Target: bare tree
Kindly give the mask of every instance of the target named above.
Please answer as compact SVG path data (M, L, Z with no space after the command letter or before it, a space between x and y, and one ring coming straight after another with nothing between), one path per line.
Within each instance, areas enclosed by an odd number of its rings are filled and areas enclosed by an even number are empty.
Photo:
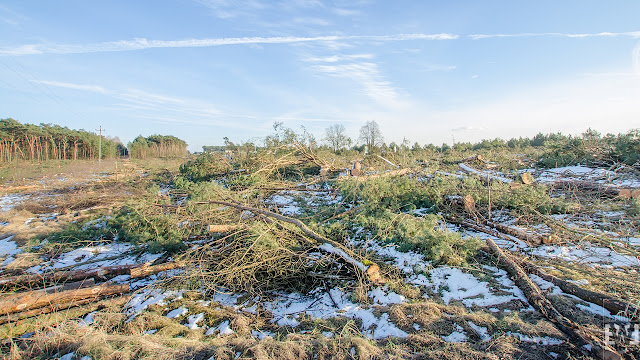
M345 133L345 127L340 124L336 124L331 126L326 129L325 141L327 141L336 153L340 150L351 145L351 140Z
M368 121L365 125L361 127L360 132L360 141L369 148L371 152L374 148L383 144L383 137L378 125L376 121Z

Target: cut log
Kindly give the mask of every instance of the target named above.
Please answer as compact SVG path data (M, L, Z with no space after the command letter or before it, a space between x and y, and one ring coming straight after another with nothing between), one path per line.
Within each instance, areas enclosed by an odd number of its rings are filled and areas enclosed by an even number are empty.
M125 293L129 291L129 285L119 285L103 284L98 286L65 291L52 291L49 289L25 292L0 298L0 314L10 314L35 309L46 306L57 304L61 305L76 302L83 299L93 299L111 295Z
M65 303L52 304L39 308L21 312L3 316L0 316L0 325L5 323L18 321L24 319L50 313L55 312L62 310L84 305L94 302L95 301L94 297Z
M181 262L170 262L166 263L150 266L146 264L142 266L134 268L130 270L130 274L131 278L136 278L143 277L154 274L164 271L182 267L186 265Z
M472 195L468 194L463 197L464 196L454 196L448 197L452 204L456 205L455 206L463 209L465 213L471 213L475 211L475 201Z
M529 185L533 183L534 181L534 179L531 173L527 172L523 172L525 173L520 174L520 180L521 180L523 184Z
M592 355L599 358L614 359L622 359L621 355L604 343L595 335L585 328L562 315L544 295L535 283L533 283L529 277L524 271L508 254L503 252L491 239L486 239L486 247L491 254L496 257L501 265L509 274L518 287L524 294L529 302L561 331L570 339L572 345L577 345L578 351L584 351L583 345L590 345Z
M345 261L355 265L355 268L360 270L374 283L380 282L381 277L380 276L379 271L372 271L370 276L367 272L367 268L363 265L363 261L357 259L360 257L354 253L343 245L333 240L323 237L312 230L302 222L300 220L282 215L271 211L223 201L210 200L205 202L198 202L194 204L214 204L226 206L238 209L238 210L249 211L264 216L274 218L281 221L292 224L296 226L311 239L315 240L320 244L316 244L320 250L328 252L326 244L332 246L336 251L330 253L341 256L343 252L346 256L342 257ZM351 261L356 261L362 266L356 265ZM376 266L378 265L374 264L369 267ZM326 246L323 250L322 246Z
M225 233L234 231L238 229L240 227L237 225L233 225L215 224L211 224L207 226L207 231L210 233Z
M464 163L460 163L458 166L462 169L461 170L468 174L476 175L485 183L489 181L494 180L504 183L512 183L514 180L503 177L495 175L482 171L476 169Z
M475 211L475 201L472 195L468 194L463 197L463 205L465 212L469 213L473 213L471 212Z

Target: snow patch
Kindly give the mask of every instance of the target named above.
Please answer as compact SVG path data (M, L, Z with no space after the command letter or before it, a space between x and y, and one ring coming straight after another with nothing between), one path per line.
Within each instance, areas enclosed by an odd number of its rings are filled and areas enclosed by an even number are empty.
M166 316L168 318L175 318L180 317L188 313L188 309L184 307L180 307L178 308L173 310L169 312Z
M636 267L640 266L640 259L629 255L621 255L611 249L593 246L589 242L584 242L580 247L574 246L560 246L544 245L533 249L532 254L541 257L562 259L566 261L582 263L593 266L610 267Z
M495 268L497 279L512 295L494 295L490 284L479 280L471 274L465 273L459 269L445 266L431 270L430 280L421 275L411 278L410 282L415 284L424 285L433 289L433 291L440 292L443 300L447 305L453 300L461 300L466 307L470 307L473 305L484 307L492 306L508 302L515 299L526 300L521 292L509 279L505 271Z
M6 212L14 208L28 198L29 197L25 195L13 194L9 194L1 197L0 198L0 212Z
M468 321L468 325L478 334L482 341L487 341L491 340L492 336L488 334L488 330L486 327L482 327L477 325L470 321Z
M166 305L166 300L173 298L180 298L182 293L182 292L172 290L163 292L159 289L150 289L134 295L128 303L124 307L124 313L130 316L127 321L132 320L136 315L140 313L151 305L157 304L158 305Z
M0 256L4 256L6 255L10 256L18 254L22 252L22 250L18 248L17 244L13 241L12 240L15 236L16 235L12 235L0 240Z
M209 336L213 335L218 331L220 335L224 336L225 335L230 335L234 333L234 332L230 327L230 322L227 320L220 323L217 327L213 327L209 328L205 334L205 336ZM253 330L252 333L254 332Z
M563 340L551 337L545 337L529 336L519 333L507 332L506 335L513 336L519 339L520 341L525 342L536 343L542 345L558 345L563 343Z
M460 325L456 325L456 331L452 332L451 334L447 336L443 336L442 338L445 342L456 343L463 342L467 341L468 338L462 327Z
M189 316L187 319L188 323L185 325L192 330L197 329L200 327L196 324L204 319L204 311L203 313L199 313L194 315Z
M378 287L368 293L368 296L372 298L374 302L382 305L397 304L401 303L406 302L406 298L390 290L387 294L382 288Z
M299 324L298 317L303 314L317 318L326 319L338 317L344 317L361 320L361 331L370 338L379 339L389 336L395 336L404 337L409 335L397 328L389 319L386 313L378 318L373 314L373 308L364 308L348 300L349 296L336 287L326 292L318 290L307 296L296 293L285 294L281 293L275 300L262 303L264 308L273 314L273 322L281 326L288 326L295 327ZM388 299L399 300L399 298L375 292L382 299Z

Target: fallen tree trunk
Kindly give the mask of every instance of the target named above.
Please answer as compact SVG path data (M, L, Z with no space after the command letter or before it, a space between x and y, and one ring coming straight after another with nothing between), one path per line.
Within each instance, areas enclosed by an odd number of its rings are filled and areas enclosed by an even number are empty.
M530 244L536 246L540 245L554 243L559 241L558 237L552 234L548 235L532 234L522 230L501 224L489 221L485 221L485 224L490 227L498 230L509 235L513 236Z
M512 183L514 180L503 177L495 175L475 169L464 163L460 163L458 166L466 173L478 176L482 182L486 183L492 180L495 180L504 183Z
M146 264L138 267L132 268L129 273L132 278L136 278L143 277L154 274L164 271L182 267L186 265L181 262L170 262L166 263L155 265L150 266Z
M13 286L28 287L36 285L40 285L45 286L49 284L65 281L76 281L91 278L105 279L108 276L115 275L113 276L129 274L132 268L142 266L142 264L135 264L131 265L122 265L110 266L89 270L57 271L41 274L26 274L3 278L0 279L0 288L5 288Z
M10 322L15 322L24 319L41 315L47 314L58 311L88 304L95 301L94 297L66 303L51 304L44 307L21 312L3 316L0 317L0 325Z
M72 303L85 299L94 299L105 296L129 292L129 285L119 285L103 284L98 286L58 292L54 290L53 292L49 289L32 291L6 296L0 299L0 314L11 314L53 305L60 305Z
M512 237L516 238L531 245L535 246L557 242L558 240L557 236L553 235L547 235L531 234L521 230L489 221L484 221L484 224L479 224L467 219L460 220L452 217L447 217L447 220L475 230L507 240L513 241Z
M378 157L390 165L394 167L398 168L399 166L393 163L387 159L379 155L377 155Z
M640 189L636 189L625 187L621 187L613 185L602 184L593 182L577 180L557 180L549 184L551 188L583 191L595 193L603 197L606 197L628 199L640 197Z
M347 262L353 264L355 260L362 266L354 266L365 274L369 280L375 283L381 282L382 278L380 274L378 265L373 264L368 267L365 266L362 261L358 260L359 256L354 253L343 245L333 240L323 237L312 230L299 220L266 210L223 201L210 200L205 202L198 202L195 204L214 204L232 207L244 211L248 211L295 225L310 238L317 241L317 245L319 249L333 254L343 258ZM337 250L335 251L328 251L329 248L323 245L329 245ZM342 254L347 255L342 257Z
M539 267L527 260L517 257L514 255L510 255L526 272L537 275L543 279L552 283L568 294L576 296L583 300L602 306L614 314L622 313L622 315L632 320L640 319L640 308L634 306L617 298L604 294L582 288L574 284L547 273ZM510 241L509 237L496 231L476 225L467 220L462 221L452 218L449 221L455 222L463 226L487 233Z
M495 229L490 228L483 225L478 224L470 220L466 219L460 219L449 216L446 216L447 221L458 224L462 226L500 238L506 240L513 242L514 241L513 237L505 234Z
M543 294L536 284L532 282L528 276L524 271L509 255L505 253L490 239L486 239L487 248L490 254L496 257L501 265L510 274L512 279L524 294L529 302L561 331L569 337L573 345L579 345L577 349L584 352L584 349L581 345L590 345L592 354L604 359L622 359L621 355L605 344L587 329L580 325L563 316Z
M131 275L132 278L150 275L166 270L185 266L177 261L153 266L149 266L149 264L141 264L121 265L102 267L96 269L88 270L57 271L43 274L33 274L13 276L0 279L0 288L19 287L27 288L34 286L45 286L56 283L76 281L92 278L104 280L109 276L126 275ZM134 276L134 274L146 274L144 275L138 275Z
M528 273L534 274L547 281L559 287L565 293L576 296L585 301L602 306L614 314L620 314L632 320L636 320L640 318L640 309L632 305L617 298L601 293L585 289L565 280L559 278L546 272L536 265L525 259L519 258L512 255L513 259Z

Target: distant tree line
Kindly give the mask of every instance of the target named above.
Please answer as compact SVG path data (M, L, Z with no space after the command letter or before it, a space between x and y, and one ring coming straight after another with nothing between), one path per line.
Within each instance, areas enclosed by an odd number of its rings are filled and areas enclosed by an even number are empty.
M104 138L100 142L99 135L83 130L76 130L51 124L42 124L38 125L28 124L23 124L11 118L0 119L0 162L11 162L19 160L35 161L97 159L100 152L98 147L101 142L102 158L111 158L126 154L126 148L118 139Z
M181 157L187 155L187 143L184 141L174 136L168 135L153 135L146 137L140 135L131 142L128 145L129 154L131 158L143 159L157 157Z
M361 127L357 141L353 141L346 133L345 127L341 124L334 124L325 129L325 133L320 144L303 128L302 133L298 133L279 122L274 123L274 133L264 137L264 146L260 147L250 141L241 145L232 143L225 137L225 145L215 146L203 146L204 152L229 151L235 152L240 151L248 152L260 149L270 149L285 148L292 143L297 142L314 149L341 153L347 151L378 153L396 152L409 153L430 152L445 153L456 152L460 153L497 150L516 151L534 150L541 155L541 165L550 166L560 166L578 163L600 165L623 163L640 167L640 129L631 130L625 133L603 135L590 128L580 135L565 135L560 133L538 134L530 138L526 137L513 138L506 140L498 138L492 139L484 139L476 143L466 142L443 143L442 145L411 143L405 138L400 144L384 142L384 137L376 121L368 121Z
M359 145L351 146L352 150L364 151L365 147L370 151L391 152L410 152L428 151L444 153L452 151L461 152L485 151L490 150L522 151L528 148L537 150L542 152L541 165L549 166L566 165L579 163L599 165L608 165L619 163L640 167L640 129L631 130L625 133L603 135L592 129L588 129L580 135L566 135L559 133L551 133L547 134L539 133L531 138L526 137L512 138L508 140L497 138L491 140L485 139L475 143L467 142L458 142L451 145L444 143L440 146L429 144L422 146L416 141L410 148L410 143L406 140L399 145L393 142L385 144L379 127L375 121L369 121L360 128ZM326 129L325 144L336 153L348 148L351 143L351 139L345 135L345 130L343 125L333 125Z

